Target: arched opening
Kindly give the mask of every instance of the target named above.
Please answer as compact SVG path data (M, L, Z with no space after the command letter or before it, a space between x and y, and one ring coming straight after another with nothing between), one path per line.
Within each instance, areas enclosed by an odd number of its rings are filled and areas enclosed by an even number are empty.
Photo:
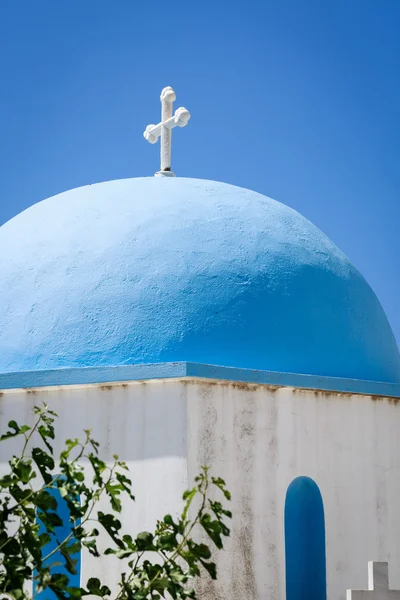
M286 567L286 600L326 600L326 568L324 511L321 493L316 483L310 477L296 477L288 487L285 504L285 545Z
M70 512L67 503L61 496L59 489L55 486L46 488L47 492L57 500L57 507L54 511L62 522L62 526L56 526L50 540L42 549L42 557L47 556L59 546L60 542L64 541L72 532L73 525L70 521ZM59 573L67 576L69 580L69 587L80 587L81 565L81 552L79 552L72 557L76 562L75 568L76 574L69 573L65 566L65 561L59 549L46 560L46 564L50 566L51 573ZM36 600L58 600L56 595L49 587L37 594L36 585L34 581L33 592ZM36 518L36 522L39 526L39 535L47 531L40 518L40 512Z

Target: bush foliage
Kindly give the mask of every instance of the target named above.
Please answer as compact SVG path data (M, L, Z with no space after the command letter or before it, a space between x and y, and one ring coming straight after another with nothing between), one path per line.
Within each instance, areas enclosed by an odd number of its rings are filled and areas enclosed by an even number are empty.
M79 599L87 594L115 600L157 600L170 597L176 599L197 598L192 581L206 571L214 580L217 576L216 566L212 558L212 548L198 540L205 537L218 549L222 549L224 538L230 534L226 522L232 513L223 506L231 498L222 479L211 477L205 466L196 478L194 487L184 493L182 514L175 518L168 514L158 521L153 532L142 532L134 537L122 527L119 514L134 498L127 465L115 455L112 464L108 464L98 456L99 445L92 437L91 430L85 430L84 440L68 439L57 460L53 450L56 414L45 405L34 409L36 416L34 426L20 425L14 420L9 422L7 432L0 437L1 443L15 437L21 441L21 452L9 461L7 472L0 480L0 592L18 600L30 600L45 590L51 590L58 599ZM108 554L122 560L123 569L120 580L113 583L113 593L99 578L91 578L82 586L72 586L69 575L77 574L77 554L83 550L98 558ZM63 523L57 511L57 496L62 498L69 509L69 532L64 539L59 539L59 531ZM219 488L222 501L212 500L209 493L211 488ZM101 532L109 542L104 550L99 549L98 539ZM109 512L99 510L99 501L108 498Z

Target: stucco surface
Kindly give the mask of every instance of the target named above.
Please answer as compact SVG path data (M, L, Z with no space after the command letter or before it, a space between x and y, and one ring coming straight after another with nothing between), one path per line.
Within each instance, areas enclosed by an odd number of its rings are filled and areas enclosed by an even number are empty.
M233 382L157 380L153 381L3 391L0 401L0 431L4 431L9 420L33 424L32 406L46 402L60 415L56 429L55 452L59 452L65 439L78 436L83 428L92 428L93 436L100 442L102 458L111 462L114 452L128 463L134 485L136 504L126 503L121 516L124 530L134 535L143 530L151 530L165 513L178 514L182 507L181 494L198 473L201 465L208 464L213 475L224 477L232 496L233 520L225 551L216 554L219 576L217 582L201 577L199 591L203 600L263 600L286 600L284 513L287 490L294 478L304 476L312 478L320 489L325 511L327 582L327 599L346 600L345 589L363 589L366 584L367 560L389 561L392 589L400 589L400 514L397 506L400 493L400 403L394 399ZM120 561L112 556L95 559L85 550L82 556L82 582L97 576L112 587L121 566ZM0 475L6 471L5 461L17 452L18 438L0 445ZM309 540L305 530L302 542L306 548ZM109 544L103 535L99 543Z
M218 182L177 178L137 178L87 186L66 192L34 205L0 228L0 372L67 367L99 366L178 361L188 361L236 367L393 382L400 381L400 358L392 332L374 292L340 250L318 229L293 210L258 193Z
M223 553L218 556L219 579L215 582L201 581L200 585L204 600L222 600L226 597L280 600L286 599L285 571L284 509L287 490L294 478L304 476L312 478L320 488L325 512L326 546L327 598L331 600L346 600L346 589L364 589L367 561L372 560L390 561L392 589L400 589L400 522L397 497L400 492L399 467L399 439L400 403L383 398L311 391L292 388L246 384L200 382L187 387L188 425L188 472L190 481L200 464L208 464L214 472L225 478L232 495L232 534ZM308 548L309 537L305 534L301 542Z

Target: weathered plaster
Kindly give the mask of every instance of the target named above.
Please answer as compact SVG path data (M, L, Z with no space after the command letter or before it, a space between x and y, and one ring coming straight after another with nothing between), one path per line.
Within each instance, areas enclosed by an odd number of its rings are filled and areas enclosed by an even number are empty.
M202 379L170 379L125 383L50 387L31 390L5 390L0 400L0 431L12 417L21 422L32 422L31 407L45 400L60 414L57 441L76 435L80 429L91 427L108 461L115 452L128 462L132 472L137 503L123 514L124 525L134 532L151 527L162 514L179 510L181 493L204 463L210 464L213 473L224 477L233 495L232 535L227 544L227 550L218 555L219 581L214 585L205 578L201 583L204 600L235 598L285 600L284 504L287 488L296 476L310 476L320 487L326 514L327 596L330 600L344 600L346 589L363 589L365 581L365 564L371 559L400 564L400 514L397 507L400 494L400 405L388 399L354 394L316 393L311 390L209 381ZM95 575L97 568L112 581L119 566L111 560L98 563L85 555L82 562L84 578ZM400 588L400 572L393 569L391 586ZM4 464L6 447L10 453L16 449L12 442L0 446Z
M0 373L0 390L25 388L30 389L70 385L82 385L93 384L98 385L132 381L144 382L144 381L185 378L185 380L206 379L210 383L217 385L231 385L239 389L254 390L261 385L266 385L275 390L281 387L291 387L300 394L302 390L312 390L315 395L323 396L332 392L336 395L340 393L351 393L375 395L377 399L384 397L392 397L394 402L400 397L400 383L390 383L352 379L337 378L233 368L212 365L180 362L175 363L168 363L125 365L110 367L93 367L73 368L7 373Z

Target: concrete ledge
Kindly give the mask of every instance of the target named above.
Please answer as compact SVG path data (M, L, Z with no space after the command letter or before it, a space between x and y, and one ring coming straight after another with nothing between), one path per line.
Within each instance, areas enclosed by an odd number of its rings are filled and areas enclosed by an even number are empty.
M0 390L71 385L77 385L142 380L178 378L200 378L251 383L339 392L400 398L400 383L390 383L327 377L236 368L184 362L126 365L111 367L98 367L72 368L38 371L31 371L0 374Z

